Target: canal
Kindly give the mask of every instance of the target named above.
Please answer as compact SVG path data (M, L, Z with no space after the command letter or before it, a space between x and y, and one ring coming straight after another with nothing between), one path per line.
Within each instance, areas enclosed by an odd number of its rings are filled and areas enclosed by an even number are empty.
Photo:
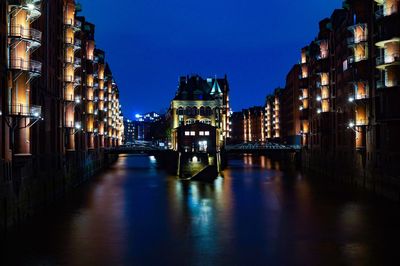
M325 177L310 178L288 166L261 156L244 155L230 159L228 168L224 173L224 177L209 183L180 181L168 175L157 167L157 162L153 157L121 156L116 164L51 210L10 234L1 247L0 265L399 265L400 214L398 205L329 181L321 182Z

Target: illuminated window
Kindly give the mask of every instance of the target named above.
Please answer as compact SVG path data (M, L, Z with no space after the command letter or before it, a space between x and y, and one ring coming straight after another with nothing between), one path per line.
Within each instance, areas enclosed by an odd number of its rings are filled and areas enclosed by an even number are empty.
M185 136L189 136L190 134L190 132L189 131L185 131Z
M209 136L210 134L210 132L208 131L206 131L204 132L205 136Z
M191 131L190 134L191 136L195 136L196 135L195 131Z
M348 63L346 59L344 62L343 60L343 71L346 71L348 68Z
M200 131L199 134L200 136L204 136L204 131Z

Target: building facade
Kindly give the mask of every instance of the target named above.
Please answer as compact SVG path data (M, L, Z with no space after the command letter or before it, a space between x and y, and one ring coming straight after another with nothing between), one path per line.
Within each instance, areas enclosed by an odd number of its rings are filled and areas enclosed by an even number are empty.
M191 124L198 122L204 123L218 128L219 136L219 143L225 143L226 139L230 137L230 118L229 95L229 84L226 75L223 79L213 78L204 79L199 76L195 75L193 76L181 77L176 95L172 101L169 111L168 116L171 122L172 136L171 135L172 146L175 150L177 147L177 140L176 129L180 126Z
M299 85L300 66L296 63L289 72L286 78L286 83L285 87L282 91L281 100L281 138L283 143L290 145L300 145L300 130L300 114L299 105L300 89Z
M347 176L355 183L378 190L392 197L398 198L397 192L400 184L398 178L399 165L393 162L400 158L398 149L400 145L398 137L400 133L400 110L397 102L400 97L399 89L400 61L399 0L349 0L343 2L343 8L335 10L330 17L321 21L319 32L315 40L301 50L301 72L299 77L300 89L300 120L304 162L309 168L320 169L343 176Z
M81 182L102 166L104 160L102 149L106 147L115 147L121 143L123 132L122 116L118 89L108 68L104 58L104 52L95 48L94 25L77 15L81 8L72 0L56 0L52 1L30 0L19 1L5 0L0 2L0 59L0 82L1 89L0 94L1 142L0 140L1 172L0 185L3 189L0 195L0 217L4 217L0 222L0 228L5 228L29 215L41 204L60 195L66 190Z
M282 137L282 107L281 109L282 101L282 96L283 88L278 88L274 90L273 94L267 96L265 106L265 133L266 131L265 137L267 142L280 142Z

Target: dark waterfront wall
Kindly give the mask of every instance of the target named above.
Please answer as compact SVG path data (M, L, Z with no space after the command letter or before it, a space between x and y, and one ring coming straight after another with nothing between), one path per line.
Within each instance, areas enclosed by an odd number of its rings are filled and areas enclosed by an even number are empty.
M4 174L0 182L0 229L1 237L9 229L27 221L33 215L50 205L70 191L87 181L96 174L107 167L118 159L118 155L106 155L102 152L96 152L75 152L67 154L64 159L60 158L56 155L39 156L24 158L21 167L15 168L13 175L11 165L7 164L2 164L1 169Z
M302 150L301 157L302 168L310 173L310 176L320 176L331 179L360 188L392 200L400 201L400 187L399 176L400 168L397 162L387 160L383 160L383 163L379 165L366 165L366 163L362 153L348 154L339 154L319 153L321 154L312 153L308 150Z

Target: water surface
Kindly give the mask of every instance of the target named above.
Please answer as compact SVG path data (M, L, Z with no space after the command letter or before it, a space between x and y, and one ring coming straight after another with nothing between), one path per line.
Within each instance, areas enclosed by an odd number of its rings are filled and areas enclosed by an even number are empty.
M400 209L395 204L328 181L323 176L311 181L299 172L265 157L244 156L230 159L229 167L224 173L224 177L208 183L180 181L157 168L157 162L153 157L121 156L118 162L94 181L69 197L43 217L34 219L31 224L10 235L9 239L1 249L0 265L399 265Z

